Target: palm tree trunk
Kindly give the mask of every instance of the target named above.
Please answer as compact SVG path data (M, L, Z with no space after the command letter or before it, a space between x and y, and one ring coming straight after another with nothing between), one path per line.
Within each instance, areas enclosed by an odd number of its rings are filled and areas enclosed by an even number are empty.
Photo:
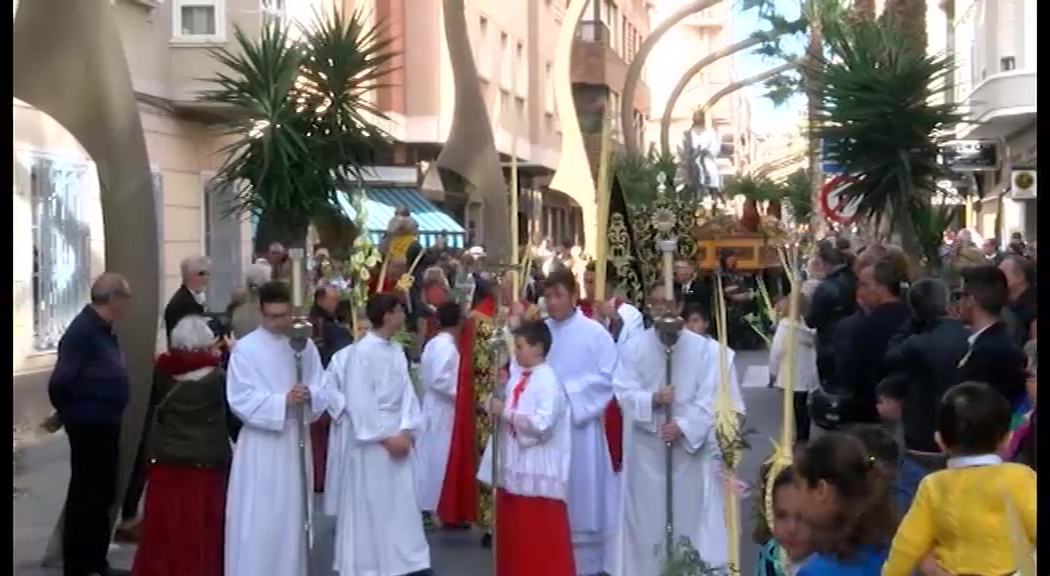
M820 140L814 135L815 121L820 87L816 78L815 68L821 65L823 38L822 24L819 18L811 18L807 51L807 63L802 70L807 101L807 119L809 135L808 139L807 164L808 175L812 186L812 195L811 232L817 237L822 236L826 228L826 219L821 209L820 192L823 185L819 156ZM813 0L809 0L811 13L815 12L812 5Z
M928 42L926 30L926 18L927 4L926 0L886 0L885 7L885 13L892 23L894 27L906 33L911 40L914 48L921 52L925 52Z

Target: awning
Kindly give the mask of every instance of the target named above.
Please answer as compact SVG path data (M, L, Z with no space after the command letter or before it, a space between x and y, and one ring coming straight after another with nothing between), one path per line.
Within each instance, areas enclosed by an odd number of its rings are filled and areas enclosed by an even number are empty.
M466 246L466 230L451 217L428 200L415 188L365 188L366 229L371 240L376 243L380 241L396 209L400 207L408 208L419 227L419 242L424 247L431 247L440 235L446 235L447 247L462 248ZM338 199L339 207L352 219L357 215L353 207L348 194L339 194Z

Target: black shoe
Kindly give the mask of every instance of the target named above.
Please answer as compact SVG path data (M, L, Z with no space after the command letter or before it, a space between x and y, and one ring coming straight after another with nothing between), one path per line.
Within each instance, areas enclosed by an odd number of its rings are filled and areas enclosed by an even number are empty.
M492 549L492 542L493 538L491 532L485 532L481 539L480 544L483 549Z

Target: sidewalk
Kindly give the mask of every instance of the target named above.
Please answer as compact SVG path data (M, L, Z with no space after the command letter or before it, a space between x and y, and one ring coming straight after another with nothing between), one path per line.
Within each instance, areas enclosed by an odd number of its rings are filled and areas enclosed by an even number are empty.
M59 431L21 450L19 469L14 476L13 517L13 576L59 576L62 570L42 568L41 562L63 504L69 476L68 461L68 444L64 433ZM122 546L111 550L109 557L111 564L117 568L129 568L134 552L134 546Z

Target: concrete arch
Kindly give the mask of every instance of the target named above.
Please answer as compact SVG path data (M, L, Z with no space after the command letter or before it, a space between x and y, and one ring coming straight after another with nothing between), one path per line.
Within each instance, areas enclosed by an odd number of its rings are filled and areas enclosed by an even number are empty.
M109 0L35 0L18 5L13 34L14 63L13 96L48 114L72 134L95 161L99 176L107 268L125 274L136 296L128 316L115 326L122 342L132 386L130 402L122 426L119 494L126 487L141 435L148 398L159 313L159 248L154 197L150 192L152 180L143 129L123 48ZM45 560L60 556L60 538L52 538Z
M452 123L448 137L426 178L427 186L435 188L440 186L439 168L449 170L461 176L482 199L482 234L487 251L496 260L510 258L509 212L510 208L508 186L504 180L490 119L478 79L478 74L468 32L464 0L443 0L442 6L445 37L451 65L455 93Z
M800 61L794 61L782 64L755 75L733 83L718 91L709 98L700 109L706 113L720 100L724 97L748 86L767 80L794 68L800 65Z
M683 74L668 97L660 122L660 141L661 149L666 153L671 153L669 134L674 108L689 82L706 67L721 59L760 44L769 38L761 36L753 36L707 55L698 61Z
M563 193L573 191L566 196L587 200L580 203L583 223L584 249L593 252L598 228L596 202L596 189L585 147L572 92L570 71L572 46L575 39L576 29L589 2L585 0L571 0L565 12L559 34L552 70L555 103L560 119L562 134L559 163L549 187Z
M624 143L628 153L639 153L639 148L635 131L626 128L634 126L633 107L634 96L640 79L641 73L648 56L662 37L677 24L689 16L718 4L723 0L694 0L676 10L656 26L645 39L632 60L626 74L623 92L621 98L621 126L623 126Z

